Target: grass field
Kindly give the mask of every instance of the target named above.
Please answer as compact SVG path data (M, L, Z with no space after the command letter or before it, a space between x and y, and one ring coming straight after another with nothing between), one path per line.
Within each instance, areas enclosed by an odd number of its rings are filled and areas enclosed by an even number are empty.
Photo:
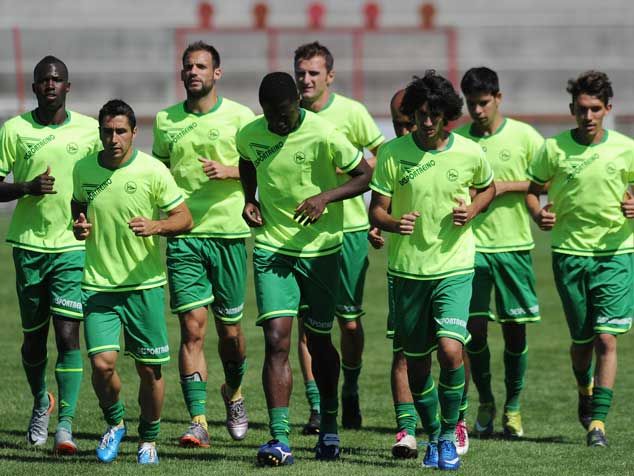
M216 338L212 331L206 346L209 374L208 414L213 447L205 450L180 449L176 439L186 427L188 420L179 385L176 358L179 337L176 318L167 316L173 359L165 368L166 394L159 445L160 465L155 468L138 468L135 461L138 408L136 403L137 379L131 359L122 356L118 363L123 382L123 399L127 406L130 437L124 441L117 463L107 466L96 463L94 448L105 425L90 384L88 361L84 363L85 373L75 425L75 435L80 448L79 456L61 460L51 457L52 433L46 450L32 450L23 439L31 408L31 399L20 361L21 334L10 247L3 244L0 248L0 275L4 276L0 290L0 345L6 357L0 361L0 474L48 475L155 474L193 475L262 473L325 474L403 474L423 471L419 460L395 461L390 454L395 425L389 385L391 345L384 337L386 308L385 253L371 251L371 264L366 287L366 348L360 385L364 426L362 431L342 431L342 461L334 463L318 463L313 460L314 437L301 436L301 427L308 413L295 351L292 356L295 386L291 409L292 432L291 441L296 461L292 468L259 469L254 464L257 447L269 439L265 401L260 382L263 347L262 331L253 324L256 312L253 290L249 287L244 323L247 338L249 367L244 388L250 419L250 430L247 439L237 444L231 440L223 426L224 410L218 389L223 377L216 351ZM605 450L586 448L584 431L576 420L576 391L568 356L569 342L560 304L552 280L547 234L536 232L537 246L534 256L543 322L529 327L529 366L522 410L526 437L520 442L508 442L499 438L483 441L471 439L471 448L459 473L466 475L619 475L634 474L632 419L634 412L634 376L630 373L634 364L634 348L631 334L619 339L620 367L612 409L608 421L608 436L611 446ZM499 402L503 401L503 380L501 334L494 324L490 331L495 393ZM49 339L49 386L56 391L53 370L56 354L52 335ZM470 396L469 426L473 424L477 402L473 391ZM0 236L4 242L9 216L0 214ZM55 413L49 429L54 429ZM495 431L502 430L499 420Z

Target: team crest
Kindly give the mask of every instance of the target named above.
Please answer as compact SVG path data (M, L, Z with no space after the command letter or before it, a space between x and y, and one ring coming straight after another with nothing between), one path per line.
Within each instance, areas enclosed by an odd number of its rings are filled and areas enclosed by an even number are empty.
M459 174L457 170L455 169L449 169L446 174L447 179L451 182L455 182L459 178Z
M220 135L219 131L216 129L212 129L208 131L208 136L210 140L214 141L218 139Z
M508 149L504 149L500 151L499 155L499 159L506 162L507 161L511 158L511 153Z
M606 165L606 172L611 175L615 174L617 172L617 168L614 163L610 162L609 161Z
M135 182L134 181L130 181L126 183L124 187L125 192L129 194L134 194L137 190L137 186Z
M298 164L302 164L305 160L306 158L304 153L300 151L301 152L296 152L294 156L294 161Z

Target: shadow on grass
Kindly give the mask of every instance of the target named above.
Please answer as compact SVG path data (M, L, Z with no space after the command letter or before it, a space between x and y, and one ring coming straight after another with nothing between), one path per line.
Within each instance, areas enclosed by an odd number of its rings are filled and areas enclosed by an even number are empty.
M518 439L508 438L501 432L496 432L486 438L480 438L472 437L473 440L478 441L485 441L489 440L498 441L502 441L521 444L525 442L536 443L557 444L572 445L576 445L579 443L561 435L557 435L540 437L530 437L524 436Z

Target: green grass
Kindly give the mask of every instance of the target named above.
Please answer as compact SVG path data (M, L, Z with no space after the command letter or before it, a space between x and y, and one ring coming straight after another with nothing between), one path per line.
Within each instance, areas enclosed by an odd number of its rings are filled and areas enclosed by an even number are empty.
M294 371L295 390L291 405L292 443L296 464L290 468L264 469L254 467L257 446L269 439L265 401L260 382L263 347L262 331L253 324L256 313L253 290L249 287L243 325L247 336L249 367L244 388L251 425L247 439L237 444L231 440L223 426L224 410L218 389L223 377L216 351L216 337L212 329L206 344L209 375L208 415L213 446L206 450L179 449L176 439L186 427L188 419L180 390L176 357L179 339L177 320L172 316L167 316L173 360L165 367L166 393L159 446L161 465L156 468L138 468L135 461L138 408L136 401L138 382L131 359L121 356L118 367L123 381L123 398L127 406L130 437L124 441L118 461L110 466L97 465L93 449L105 426L86 371L75 423L75 433L80 449L79 456L62 460L51 457L52 437L46 450L32 450L23 440L31 408L31 399L20 362L21 335L10 246L2 245L0 249L0 272L4 284L0 289L1 346L6 358L0 361L0 474L60 474L64 476L79 474L170 474L189 475L262 473L297 474L402 474L422 471L419 461L395 461L390 454L395 425L389 385L391 345L384 337L386 312L385 253L373 251L366 289L366 348L360 384L364 425L363 431L341 431L343 451L340 463L318 463L313 460L314 437L301 436L301 427L308 414L295 350L291 358ZM585 434L576 419L576 391L568 356L569 339L551 274L547 235L535 232L538 243L534 256L543 322L529 326L529 365L522 409L526 437L521 442L508 442L498 438L485 441L471 440L471 448L459 473L467 475L546 474L570 475L627 474L634 472L634 457L631 451L634 377L629 373L634 357L631 334L619 339L620 370L608 424L609 450L592 450L585 447ZM503 380L501 334L496 324L489 329L493 364L494 390L499 402L503 400ZM55 390L53 367L56 354L52 335L49 339L49 385ZM476 394L471 392L468 422L472 426L477 403ZM8 224L8 216L0 214L0 237L4 238Z

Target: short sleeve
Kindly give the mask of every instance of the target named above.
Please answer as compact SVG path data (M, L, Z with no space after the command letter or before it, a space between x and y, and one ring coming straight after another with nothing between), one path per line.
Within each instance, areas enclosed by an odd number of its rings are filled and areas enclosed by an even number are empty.
M170 157L169 144L167 140L167 134L160 129L159 122L159 115L157 115L154 122L153 129L153 138L152 155L159 160L165 164L169 165Z
M382 147L378 153L377 162L374 170L372 179L369 187L374 191L382 195L390 197L394 194L394 176L391 158L388 147Z
M154 195L157 206L164 212L168 212L185 201L181 192L168 169L160 166L155 170L156 176L155 180Z
M367 110L362 104L359 104L357 112L354 116L352 129L354 137L354 141L360 148L373 149L385 142L385 138L379 129L376 123Z
M11 139L9 132L7 130L6 126L0 128L0 176L5 177L12 171L15 160L15 145Z
M488 187L492 182L494 177L492 168L487 160L483 151L478 151L480 152L477 157L477 164L474 173L472 181L472 187L478 189L482 189Z
M530 164L539 152L544 144L544 139L542 135L537 131L534 128L530 127L528 131L527 138L527 163Z
M529 164L527 174L530 180L540 185L544 185L553 178L555 172L553 164L552 155L549 150L548 141L546 141L537 153L534 159Z
M73 171L73 201L80 203L87 203L87 199L85 195L84 190L81 185L80 174L80 162L75 164Z
M251 161L252 159L247 152L247 134L239 130L236 135L236 148L239 155L243 160Z
M242 114L240 115L239 124L239 129L241 129L249 123L255 119L255 115L252 110L244 106Z
M338 168L344 172L348 172L356 167L362 159L362 152L356 148L354 146L346 137L344 134L337 130L333 130L328 139L328 146L331 159Z
M630 164L628 178L628 182L630 185L634 185L634 149L631 149L629 154L630 158Z

